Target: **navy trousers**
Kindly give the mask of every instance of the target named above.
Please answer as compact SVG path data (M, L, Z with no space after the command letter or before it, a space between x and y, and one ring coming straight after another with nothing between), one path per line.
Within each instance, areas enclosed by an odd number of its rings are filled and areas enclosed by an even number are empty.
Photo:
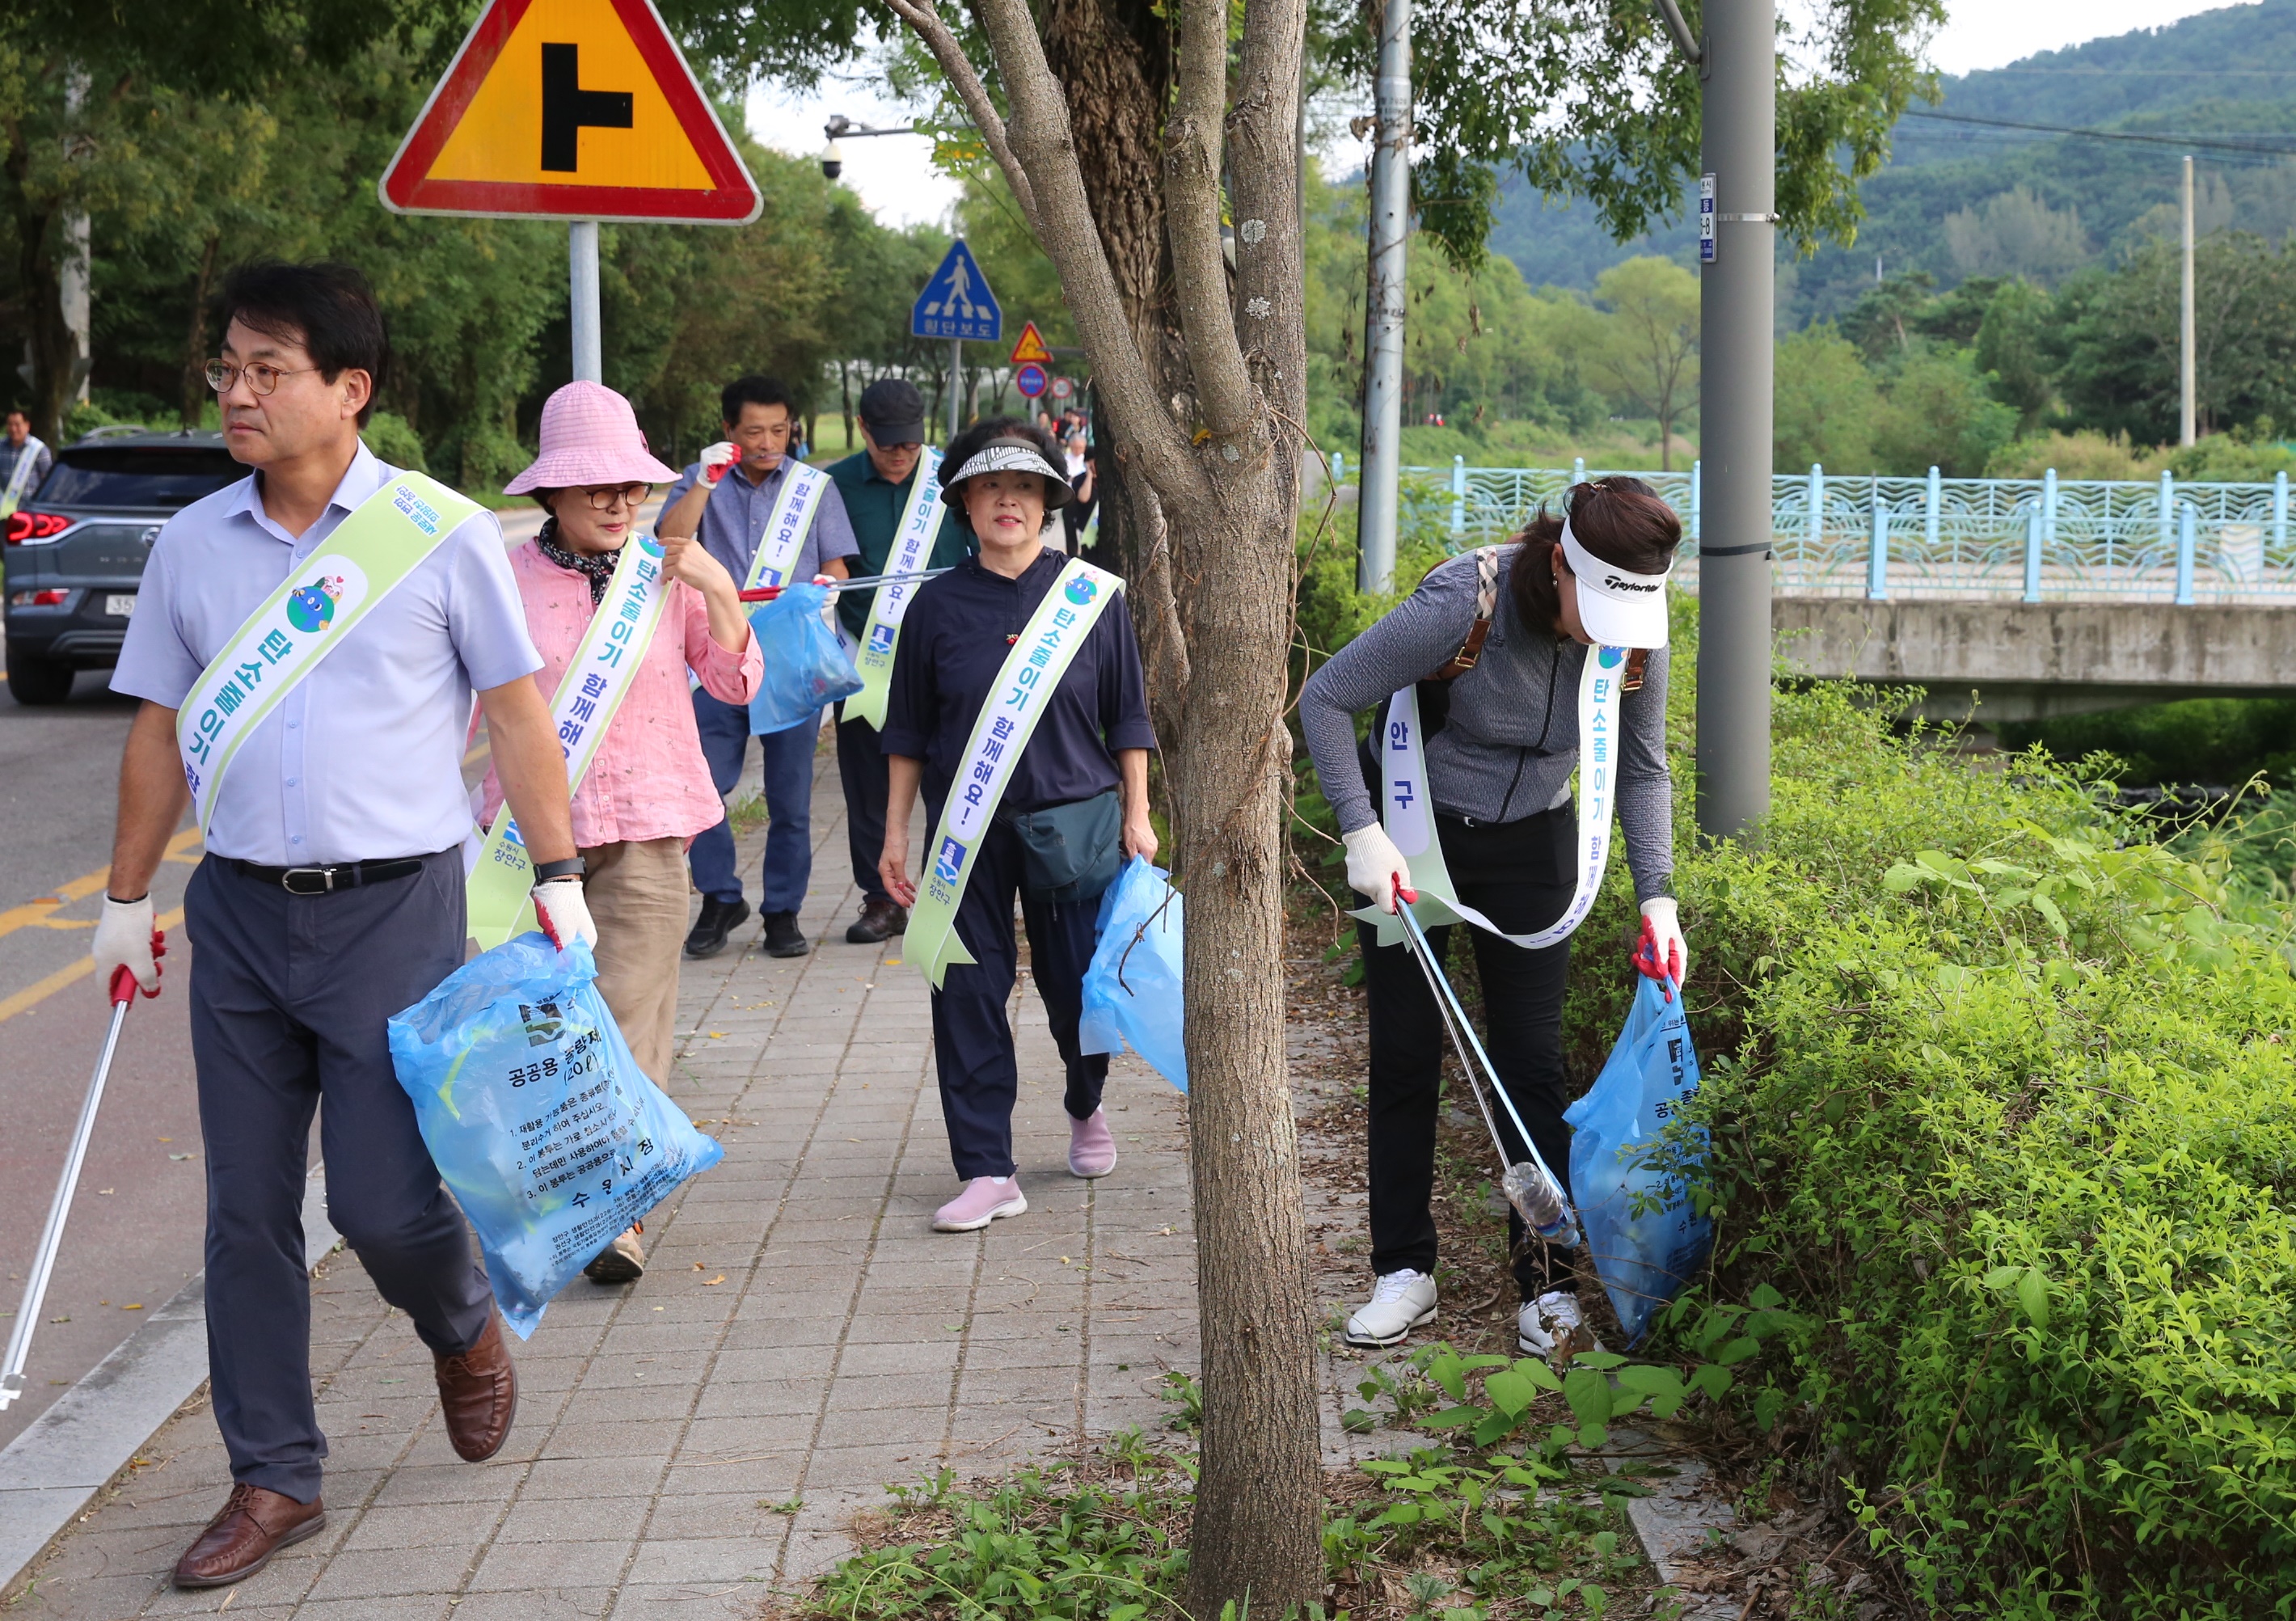
M849 851L855 882L866 903L890 899L877 871L882 852L890 790L889 768L878 729L861 719L846 720L842 701L837 707L837 755L847 816Z
M463 960L465 916L460 850L429 856L419 874L315 897L292 896L209 857L195 871L185 897L186 929L194 946L188 1001L207 1171L206 1306L213 1406L235 1479L309 1502L319 1495L326 1445L315 1414L309 1368L310 1295L301 1217L310 1122L319 1103L329 1216L387 1302L405 1312L434 1354L455 1355L477 1343L493 1315L491 1296L459 1210L445 1190L389 1057L385 1021L429 993Z
M1406 945L1379 947L1373 927L1358 923L1368 1003L1368 1193L1374 1272L1435 1270L1438 1233L1431 1212L1435 1147L1446 1039L1433 993ZM1483 997L1486 1052L1546 1161L1569 1194L1570 1129L1562 1118L1567 1101L1560 1029L1571 942L1528 952L1481 929L1461 925L1472 942ZM1510 932L1529 933L1552 925L1572 896L1574 810L1567 805L1512 823L1478 825L1441 815L1436 819L1444 857L1461 899ZM1571 1260L1535 1241L1523 1249L1525 1226L1509 1206L1513 1272L1523 1300L1571 1282ZM1494 1104L1510 1159L1528 1158L1510 1117ZM1429 945L1446 962L1451 928L1428 929ZM1461 1093L1454 1103L1472 1111L1472 1098Z
M809 814L819 715L805 723L758 738L769 823L762 867L760 913L795 913L801 908L808 888L811 864ZM700 741L718 793L726 796L740 783L750 736L748 707L729 704L696 687L693 698ZM694 887L706 896L732 904L744 898L730 824L722 822L695 837L688 852Z
M1078 1046L1082 978L1095 947L1099 900L1058 906L1029 898L1021 888L1023 848L1016 832L995 823L978 847L955 919L956 935L977 962L948 967L942 987L931 995L939 1087L955 1170L961 1178L1013 1174L1011 1118L1017 1095L1016 1049L1006 1007L1017 976L1017 946L1012 918L1015 895L1020 896L1036 987L1067 1075L1063 1107L1073 1119L1087 1118L1100 1106L1109 1055L1080 1053ZM938 825L941 806L928 802L929 826Z

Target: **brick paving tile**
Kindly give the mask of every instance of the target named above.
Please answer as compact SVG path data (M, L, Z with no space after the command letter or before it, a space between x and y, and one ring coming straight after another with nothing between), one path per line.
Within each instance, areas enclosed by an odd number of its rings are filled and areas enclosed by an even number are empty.
M1021 1060L1015 1147L1031 1210L976 1235L932 1234L931 1210L958 1191L940 1123L925 985L893 940L876 949L842 942L859 898L847 881L842 809L832 757L822 756L814 801L815 890L800 921L817 948L801 960L764 959L752 925L721 958L684 965L672 1097L726 1145L726 1160L648 1217L649 1275L627 1289L575 1281L515 1355L521 1407L504 1453L484 1466L455 1460L439 1424L429 1358L403 1317L381 1305L354 1257L339 1251L314 1281L314 1380L332 1450L325 1488L331 1527L234 1591L231 1614L255 1621L470 1621L750 1617L768 1589L802 1583L850 1550L842 1528L852 1511L946 1465L964 1478L1074 1446L1119 1425L1157 1422L1162 1371L1196 1365L1183 1100L1136 1059L1116 1060L1106 1097L1123 1150L1116 1174L1092 1184L1069 1178L1059 1064L1025 976L1013 1004ZM154 1437L144 1457L44 1559L9 1615L53 1621L214 1613L222 1597L167 1589L166 1571L227 1489L227 1468L202 1395ZM762 831L742 840L753 879Z

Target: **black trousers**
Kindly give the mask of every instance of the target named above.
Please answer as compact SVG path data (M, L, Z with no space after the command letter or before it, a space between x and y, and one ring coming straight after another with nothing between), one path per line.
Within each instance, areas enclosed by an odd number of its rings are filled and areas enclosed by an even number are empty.
M1441 1064L1448 1046L1434 994L1406 943L1380 948L1373 928L1358 923L1369 1007L1369 1212L1375 1273L1407 1268L1431 1273L1437 1259L1437 1232L1431 1208ZM1569 1191L1570 1129L1561 1118L1566 1101L1560 1030L1570 943L1528 952L1483 930L1462 925L1472 940L1483 996L1486 1052L1546 1162ZM1461 900L1513 934L1544 929L1563 913L1572 892L1574 812L1570 805L1500 825L1438 816L1444 858ZM1570 1259L1534 1240L1512 1265L1523 1299L1572 1284ZM1510 1163L1528 1158L1511 1118L1495 1107ZM1444 958L1452 928L1428 930L1429 944ZM1510 1238L1520 1252L1526 1229L1510 1206ZM1463 1093L1454 1102L1472 1109L1472 1099Z
M955 933L976 962L950 966L931 1000L937 1075L955 1169L962 1178L1013 1174L1011 1117L1017 1096L1016 1048L1006 1008L1018 973L1013 907L1018 894L1031 954L1032 975L1066 1073L1064 1108L1072 1119L1088 1118L1100 1105L1109 1060L1106 1054L1082 1054L1078 1048L1082 978L1095 952L1099 900L1057 905L1030 897L1023 888L1023 848L1017 832L994 822L972 857L972 870L955 919ZM928 802L929 826L938 826L941 806Z
M491 1295L459 1210L444 1188L387 1050L386 1020L427 995L463 960L465 916L460 850L430 855L417 875L323 896L296 896L209 858L196 870L185 896L186 927L194 946L189 991L192 1036L207 1168L206 1303L213 1404L235 1479L309 1502L319 1495L326 1443L316 1418L309 1370L310 1296L301 1221L310 1121L319 1103L329 1216L387 1302L405 1312L433 1353L453 1355L474 1345L493 1316Z
M854 880L866 903L889 900L877 869L883 845L890 790L889 768L879 730L864 720L846 718L842 700L837 705L836 745L841 789L845 803L849 850Z

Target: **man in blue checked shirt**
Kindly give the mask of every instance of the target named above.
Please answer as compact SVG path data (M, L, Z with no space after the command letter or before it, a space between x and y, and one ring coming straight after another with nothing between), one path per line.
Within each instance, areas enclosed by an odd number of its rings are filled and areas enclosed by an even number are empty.
M727 385L720 400L726 441L707 447L668 491L656 532L665 536L698 536L704 547L744 584L786 485L796 414L794 398L783 381L751 374ZM768 823L759 902L767 954L783 958L804 954L810 948L796 921L811 877L809 806L820 716L758 738ZM693 882L704 899L685 945L686 956L703 959L722 951L732 930L749 916L729 824L722 823L695 838L688 855ZM803 540L784 573L785 580L851 577L849 563L859 552L839 490L824 480ZM750 734L749 712L696 688L693 698L702 749L720 795L730 793L741 779Z

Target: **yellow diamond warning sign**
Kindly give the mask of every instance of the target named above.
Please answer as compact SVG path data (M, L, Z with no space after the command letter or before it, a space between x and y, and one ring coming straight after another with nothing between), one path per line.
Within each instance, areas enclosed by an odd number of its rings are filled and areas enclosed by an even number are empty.
M1032 363L1041 365L1049 364L1053 357L1037 324L1031 320L1025 323L1010 357L1011 363L1017 365Z
M381 201L395 211L594 219L741 224L756 218L762 206L757 188L650 0L490 0L381 179Z

